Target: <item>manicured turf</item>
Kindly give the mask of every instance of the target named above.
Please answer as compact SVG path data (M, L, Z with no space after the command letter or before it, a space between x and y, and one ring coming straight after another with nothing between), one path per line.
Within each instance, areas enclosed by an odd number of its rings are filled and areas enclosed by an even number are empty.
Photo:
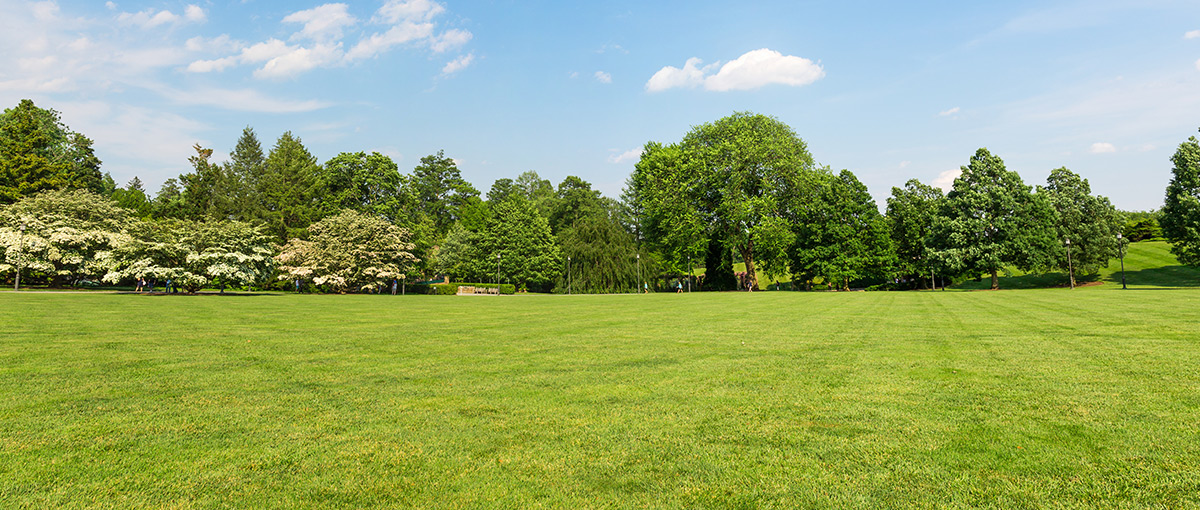
M410 507L1001 507L1186 507L1200 504L1200 290L1086 288L995 292L653 294L646 296L160 296L93 294L0 293L0 508Z

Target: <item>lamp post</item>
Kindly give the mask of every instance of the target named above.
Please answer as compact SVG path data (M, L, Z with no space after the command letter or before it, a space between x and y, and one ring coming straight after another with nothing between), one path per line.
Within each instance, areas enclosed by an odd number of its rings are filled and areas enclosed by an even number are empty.
M637 274L638 278L637 285L637 292L641 294L643 290L642 285L642 281L640 269L640 253L636 254Z
M571 295L571 258L572 257L568 256L567 264L568 282L568 295Z
M496 256L497 260L497 275L496 280L497 288L499 288L500 276L500 272L501 256L498 252Z
M1073 267L1070 248L1071 244L1069 238L1065 240L1068 261L1069 271L1070 288L1073 290L1075 287L1075 281L1073 273Z
M688 288L688 293L690 293L692 289L692 281L694 274L694 267L691 262L692 260L691 255L689 255L688 262L689 269Z
M1127 290L1125 275L1125 270L1123 260L1123 255L1124 251L1123 247L1124 243L1122 234L1118 232L1117 236L1119 252L1119 256L1121 263L1122 285L1122 290Z
M22 269L21 264L23 260L23 249L24 251L23 242L23 236L26 229L26 224L22 223L19 228L20 236L19 234L18 254L16 262L16 273L14 287L14 291L19 291L21 271Z

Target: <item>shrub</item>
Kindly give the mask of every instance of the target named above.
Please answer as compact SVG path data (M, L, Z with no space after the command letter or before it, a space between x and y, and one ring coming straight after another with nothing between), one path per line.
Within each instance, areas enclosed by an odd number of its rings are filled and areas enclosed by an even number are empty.
M456 295L459 286L466 286L484 288L494 288L499 287L501 294L515 294L515 285L511 284L498 284L478 283L459 282L455 283L429 285L429 293L439 295Z

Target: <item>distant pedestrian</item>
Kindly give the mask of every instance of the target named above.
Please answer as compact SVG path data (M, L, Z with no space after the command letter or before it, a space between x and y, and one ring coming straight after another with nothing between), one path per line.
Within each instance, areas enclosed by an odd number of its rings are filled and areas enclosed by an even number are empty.
M397 288L398 284L396 279L393 279L393 281L391 287L391 293L394 297L397 293Z
M681 280L677 280L677 293L682 293L683 291L682 281Z
M165 292L169 294L172 293L172 289L173 279L169 278L166 282Z
M137 282L135 290L135 292L142 292L145 284L145 279L139 276Z
M297 277L294 281L295 292L298 293L300 292L300 281Z
M748 293L749 292L753 292L753 280L749 279L748 279L746 284Z
M643 285L643 293L648 293L648 283L644 282Z

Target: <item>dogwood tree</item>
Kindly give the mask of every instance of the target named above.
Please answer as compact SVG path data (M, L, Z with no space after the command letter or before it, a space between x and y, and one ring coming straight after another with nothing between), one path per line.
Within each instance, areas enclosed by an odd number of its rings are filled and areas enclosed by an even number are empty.
M291 238L276 259L282 272L279 278L308 280L341 293L356 290L370 292L388 285L392 280L405 278L418 259L411 253L415 246L410 241L410 232L379 217L350 210L345 210L340 213L326 218L310 226L308 239Z
M24 198L0 211L0 274L14 273L19 265L24 275L34 275L46 278L55 287L102 275L105 269L100 260L102 254L113 249L116 242L132 222L130 213L104 197L84 190L53 190Z
M112 252L104 254L103 261L110 269L103 279L113 284L142 277L161 282L170 280L174 286L193 293L210 284L223 288L251 285L267 278L272 270L274 253L269 236L264 234L260 227L240 222L198 222L177 220L137 223Z

